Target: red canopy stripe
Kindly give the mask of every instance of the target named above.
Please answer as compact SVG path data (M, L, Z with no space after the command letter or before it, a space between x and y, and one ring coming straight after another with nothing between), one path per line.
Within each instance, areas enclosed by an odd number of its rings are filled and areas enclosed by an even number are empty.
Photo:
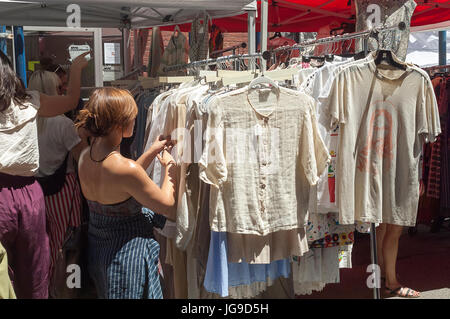
M354 1L344 0L269 0L269 32L314 32L327 25L332 21L335 23L355 23L355 14ZM438 23L450 20L450 0L428 0L430 1L416 0L418 5L414 13L412 20L412 26L420 26ZM247 32L247 15L246 14L235 17L232 17L212 20L217 26L224 32ZM180 25L181 31L190 32L190 24ZM257 31L260 31L260 21L261 17L259 14L256 25ZM161 30L173 30L173 27L165 27ZM260 11L260 1L258 1L258 7Z

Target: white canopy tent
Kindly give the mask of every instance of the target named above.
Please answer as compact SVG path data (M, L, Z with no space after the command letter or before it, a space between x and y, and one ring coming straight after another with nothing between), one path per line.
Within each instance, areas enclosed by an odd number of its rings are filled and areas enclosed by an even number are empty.
M440 23L421 26L411 28L411 33L409 39L408 53L407 54L406 61L419 65L421 67L428 67L435 66L440 59L439 35L439 31L447 31L446 36L446 52L450 52L450 21L446 21ZM447 53L446 64L450 64L450 57Z
M438 30L415 32L412 32L410 35L408 51L406 61L419 65L421 67L428 67L435 66L439 60L439 37ZM447 31L447 39L446 44L447 48L447 52L450 52L450 33ZM446 64L450 64L450 56L447 56Z
M0 25L25 26L34 30L42 29L60 31L67 29L67 21L73 12L69 6L75 4L80 8L80 26L71 30L94 32L94 50L96 86L103 86L102 63L101 28L117 28L125 30L189 23L201 13L207 13L210 18L219 18L239 15L247 12L249 17L249 37L254 43L255 35L255 19L257 8L256 1L252 0L114 0L48 0L28 1L0 0ZM254 52L255 48L253 44L249 49Z
M250 0L144 0L53 0L27 1L18 1L0 0L0 24L7 25L48 26L65 27L67 19L71 12L67 13L67 7L71 4L79 4L81 11L81 27L144 28L158 26L180 24L192 21L199 13L205 11L209 16L214 18L234 16L250 11L257 11L256 1Z

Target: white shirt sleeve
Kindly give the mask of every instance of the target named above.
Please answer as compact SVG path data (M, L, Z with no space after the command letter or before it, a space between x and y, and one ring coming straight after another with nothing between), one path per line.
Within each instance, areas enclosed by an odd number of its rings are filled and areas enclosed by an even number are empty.
M199 161L200 175L201 180L218 188L226 181L228 172L226 162L224 151L224 129L222 119L221 107L217 105L220 104L218 97L209 102L209 114L207 127L205 133L205 147Z
M420 114L418 118L417 127L417 132L422 138L423 142L435 142L438 135L441 134L440 119L438 106L433 86L430 79L423 77L423 91L421 95L420 103L419 108Z
M317 122L315 115L315 103L312 101L309 113L305 119L302 129L302 137L300 141L300 155L301 163L304 169L305 174L310 185L313 186L317 184L321 175L327 166L330 160L330 155L319 133Z
M37 110L39 110L40 106L40 92L36 91L28 91L26 92L30 97L29 103Z
M53 122L56 125L55 130L55 139L58 139L60 145L64 145L67 151L71 151L75 146L81 142L81 139L78 134L75 127L73 122L68 118L63 115L58 116L58 121Z
M345 120L343 107L345 104L345 81L344 72L342 72L334 79L327 99L322 101L322 106L320 110L319 122L328 130L334 129L337 125L341 123L345 123Z

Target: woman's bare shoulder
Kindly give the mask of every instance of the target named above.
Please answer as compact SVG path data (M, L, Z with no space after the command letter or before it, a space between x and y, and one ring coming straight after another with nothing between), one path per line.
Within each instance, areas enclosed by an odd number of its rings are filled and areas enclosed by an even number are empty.
M104 166L107 172L113 176L120 178L125 178L129 177L130 178L137 177L144 172L141 166L134 161L123 156L119 153L115 153L108 158L105 162Z
M116 183L127 184L138 183L147 177L144 169L136 162L123 156L119 152L114 152L101 163L97 163L91 160L89 156L89 147L82 151L80 158L79 165L80 178L97 179L103 183L111 184L109 183L118 184Z

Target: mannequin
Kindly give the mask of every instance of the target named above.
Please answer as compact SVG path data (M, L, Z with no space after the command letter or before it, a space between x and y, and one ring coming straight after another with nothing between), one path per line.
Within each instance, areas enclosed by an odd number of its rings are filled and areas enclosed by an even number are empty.
M380 33L378 42L374 39L370 39L368 45L368 51L383 49L392 51L399 60L405 61L409 39L411 18L417 5L414 0L355 0L357 21L356 24L356 32L378 27L385 27L398 26L401 22L405 28ZM396 266L399 240L403 230L403 226L382 223L376 228L378 262L381 270L381 284L385 286L386 292L393 296L412 298L420 297L420 293L411 289L402 286L397 279ZM362 41L357 41L356 53L364 50Z
M417 5L414 0L355 0L357 21L356 24L356 32L365 30L376 27L386 27L397 26L403 21L405 25L405 30L395 30L381 33L379 39L379 49L377 43L374 39L369 40L369 51L380 49L384 49L391 50L400 60L405 61L408 46L411 20L414 11ZM359 41L356 52L363 51L363 46L362 41Z

